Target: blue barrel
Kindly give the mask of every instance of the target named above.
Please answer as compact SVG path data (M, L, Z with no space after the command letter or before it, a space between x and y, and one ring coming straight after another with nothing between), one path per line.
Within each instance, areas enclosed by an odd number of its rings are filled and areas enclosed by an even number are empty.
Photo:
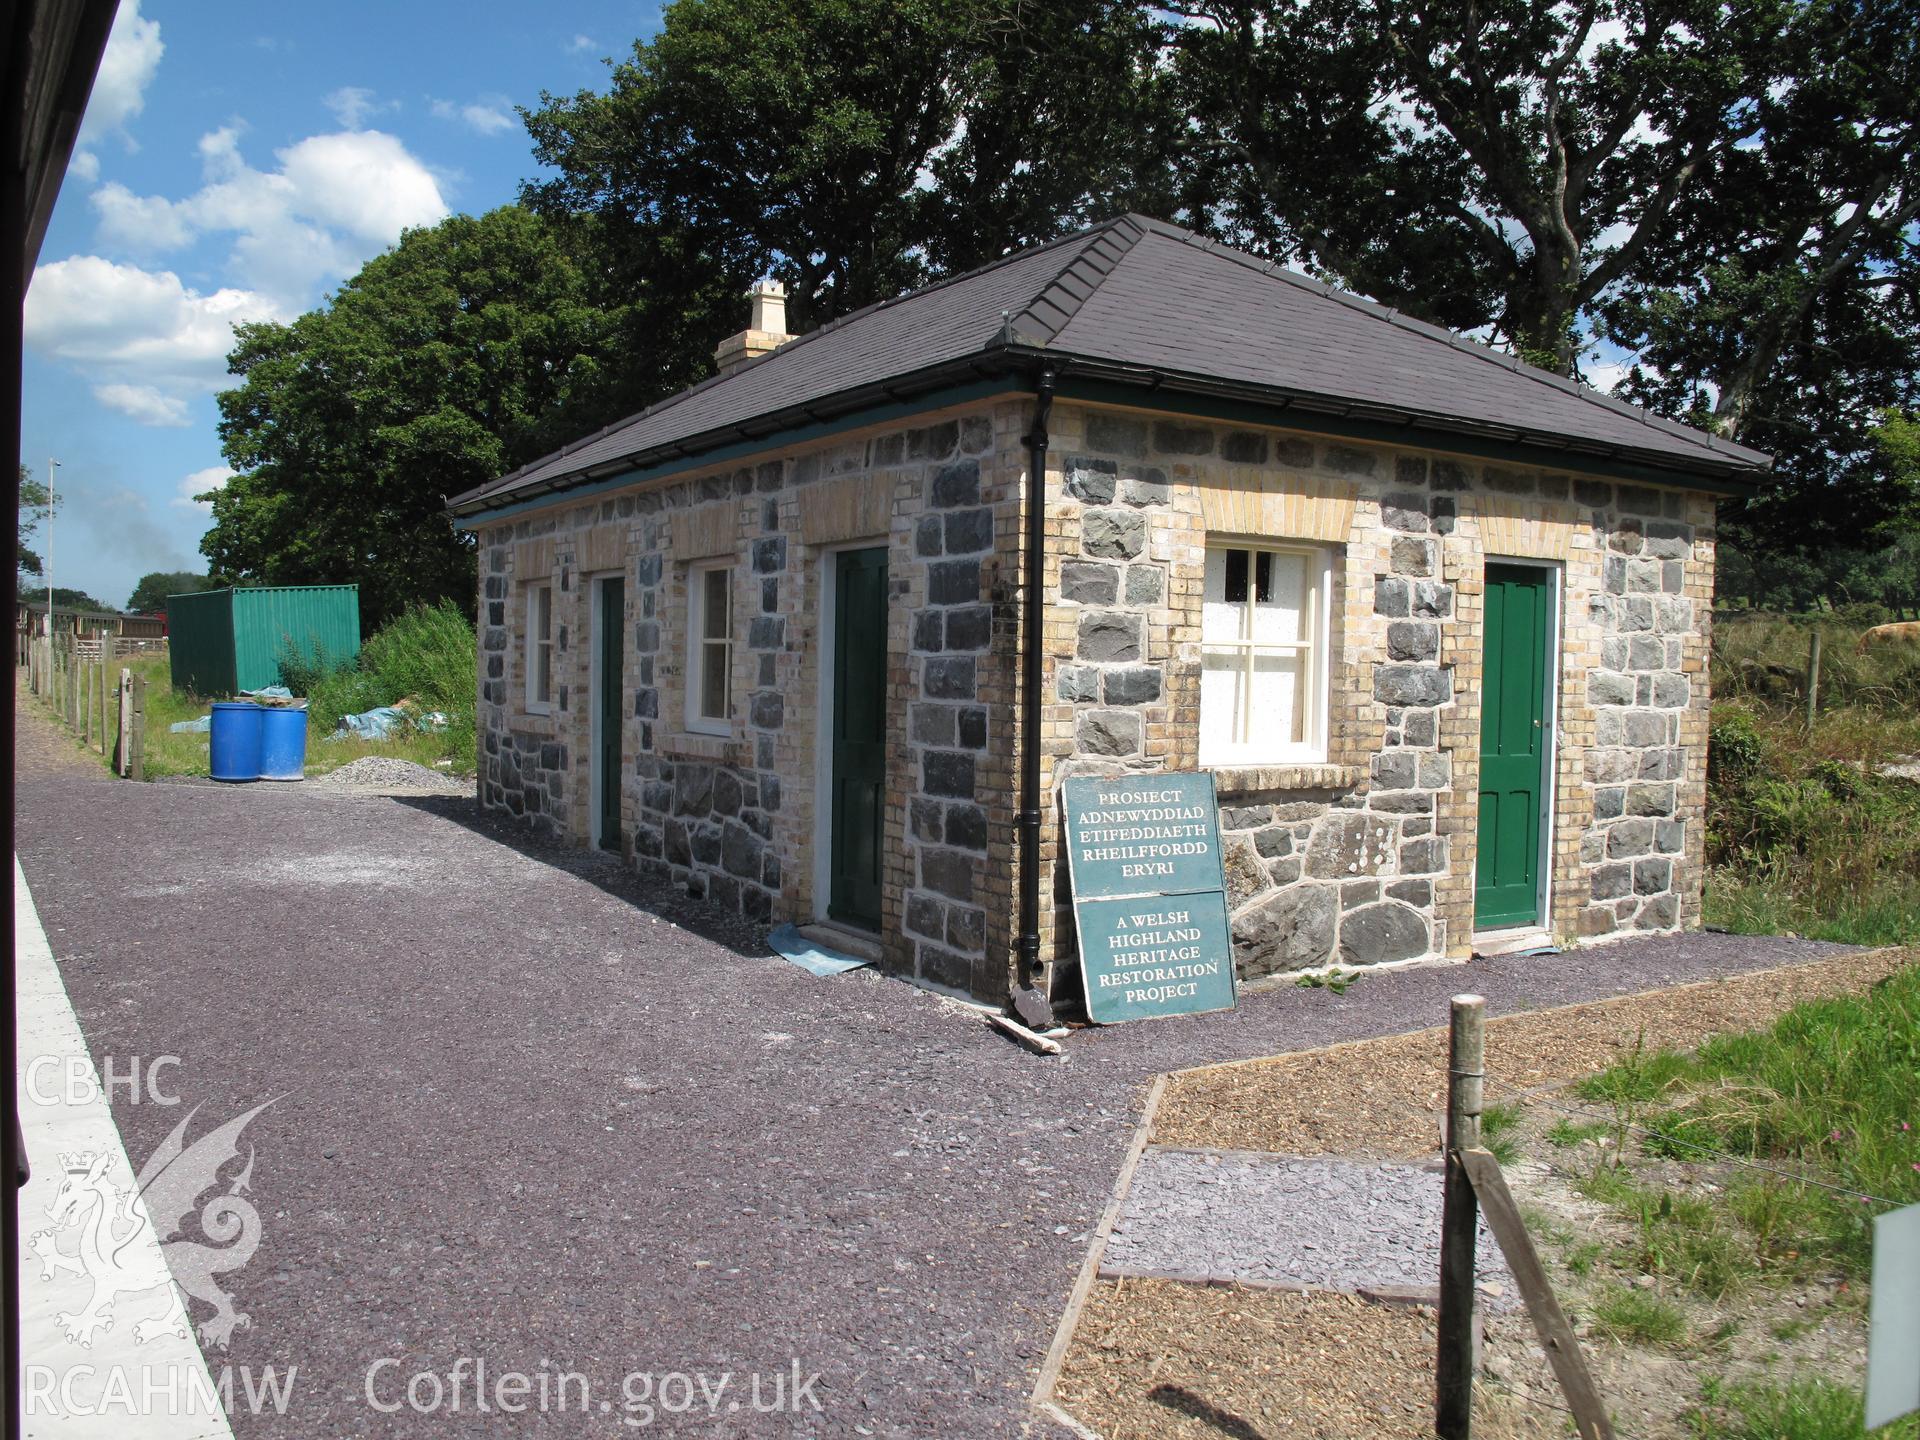
M296 781L303 779L308 725L306 708L301 707L261 707L263 717L260 756L260 778L267 780Z
M261 768L263 708L250 702L216 702L211 706L210 741L210 775L215 780L233 782L253 781L260 778Z

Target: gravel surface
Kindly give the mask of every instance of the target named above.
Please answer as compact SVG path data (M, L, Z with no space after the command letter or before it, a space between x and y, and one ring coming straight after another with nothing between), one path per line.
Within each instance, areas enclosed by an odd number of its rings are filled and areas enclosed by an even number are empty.
M364 1398L368 1366L386 1356L443 1374L463 1356L534 1375L543 1361L584 1372L616 1406L628 1371L818 1373L819 1416L656 1416L655 1433L981 1437L1024 1433L1028 1391L1133 1132L1146 1081L1158 1071L1422 1027L1443 1018L1448 994L1471 987L1509 1011L1780 962L1816 948L1701 935L1541 960L1506 959L1374 977L1344 994L1290 988L1246 998L1235 1013L1076 1033L1059 1059L1039 1059L915 989L862 971L824 981L767 954L757 935L588 851L548 847L459 797L301 799L301 789L137 785L23 768L19 779L20 857L96 1060L179 1055L167 1083L210 1122L283 1096L251 1125L253 1195L267 1224L261 1250L232 1284L251 1320L224 1360L299 1369L287 1417L236 1417L240 1437L504 1434L498 1415L375 1413ZM135 1158L152 1153L183 1113L114 1094L115 1117ZM549 1419L554 1434L632 1434L616 1412Z
M1263 1282L1355 1292L1365 1289L1434 1291L1438 1275L1443 1174L1439 1167L1360 1163L1240 1152L1211 1152L1154 1147L1146 1150L1104 1254L1101 1273ZM1519 1303L1504 1261L1483 1224L1480 1232L1478 1273L1490 1309L1505 1310Z
M364 756L306 782L318 787L354 789L382 793L472 794L474 787L472 780L463 781L448 773L401 759L381 756Z

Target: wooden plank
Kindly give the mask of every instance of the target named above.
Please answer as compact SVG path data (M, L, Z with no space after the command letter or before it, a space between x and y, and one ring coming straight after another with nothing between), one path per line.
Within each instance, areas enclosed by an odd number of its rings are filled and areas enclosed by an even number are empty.
M1476 994L1454 995L1450 1012L1446 1171L1444 1180L1436 1359L1435 1432L1443 1440L1468 1440L1471 1431L1472 1389L1475 1364L1474 1329L1477 1216L1475 1192L1460 1169L1459 1146L1478 1146L1483 1090L1485 1001Z
M1497 1159L1488 1151L1473 1146L1457 1153L1484 1211L1489 1226L1502 1249L1584 1440L1613 1440L1614 1433L1604 1403L1586 1365L1581 1347L1557 1302L1548 1275L1533 1246L1520 1212L1507 1186Z
M129 778L136 781L144 781L145 715L146 677L140 673L133 676L132 725L132 754L129 767Z

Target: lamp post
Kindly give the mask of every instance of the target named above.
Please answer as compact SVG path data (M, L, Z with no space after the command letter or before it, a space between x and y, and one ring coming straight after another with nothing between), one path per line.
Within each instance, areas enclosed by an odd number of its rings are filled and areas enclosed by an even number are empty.
M47 591L47 634L50 655L53 644L54 626L54 546L55 472L60 463L50 455L48 460L47 477L48 502L47 507L47 546L46 569Z

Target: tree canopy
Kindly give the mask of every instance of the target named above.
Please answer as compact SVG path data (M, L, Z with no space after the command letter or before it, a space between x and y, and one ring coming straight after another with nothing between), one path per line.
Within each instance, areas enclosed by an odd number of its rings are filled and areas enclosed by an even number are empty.
M27 544L41 524L57 506L57 496L50 496L45 483L35 479L28 467L23 464L18 467L17 575L40 577L44 572L44 561L38 552Z
M131 613L150 614L164 612L168 595L193 593L213 588L213 583L207 575L195 572L153 572L143 576L138 582L127 603L126 610Z
M1264 0L794 0L677 0L598 91L543 97L522 113L541 171L517 206L417 232L293 326L244 326L231 364L242 385L222 398L223 440L238 475L218 497L206 551L218 572L258 580L359 578L369 614L471 588L471 558L439 517L440 499L707 375L713 344L743 322L742 291L761 274L785 280L796 331L1126 208L1161 214L1575 376L1608 367L1624 397L1776 454L1778 474L1757 499L1725 509L1729 584L1758 599L1776 561L1831 599L1847 593L1841 551L1873 556L1920 525L1920 473L1898 459L1919 407L1920 28L1890 0Z
M201 544L216 574L257 583L359 582L363 623L374 627L416 602L473 598L471 543L450 527L443 500L492 478L561 443L594 412L581 401L600 387L618 314L592 302L583 268L558 230L515 206L475 218L460 216L405 236L396 249L370 263L327 305L288 324L241 325L229 365L241 383L220 396L222 446L236 474L211 497L215 522Z

